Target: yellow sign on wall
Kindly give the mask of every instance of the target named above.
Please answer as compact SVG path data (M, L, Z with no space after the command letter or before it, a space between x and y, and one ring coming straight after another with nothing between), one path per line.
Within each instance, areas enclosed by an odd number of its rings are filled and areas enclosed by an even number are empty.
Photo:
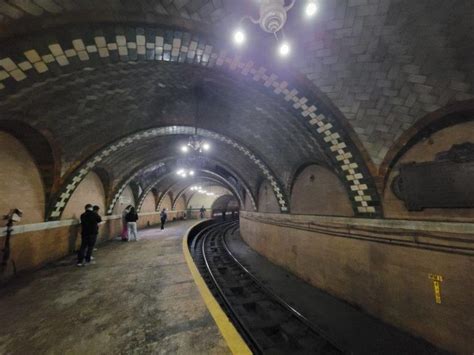
M433 286L435 299L435 303L437 304L441 304L441 282L443 282L443 277L440 275L432 274L430 274L428 275L429 279L433 280Z

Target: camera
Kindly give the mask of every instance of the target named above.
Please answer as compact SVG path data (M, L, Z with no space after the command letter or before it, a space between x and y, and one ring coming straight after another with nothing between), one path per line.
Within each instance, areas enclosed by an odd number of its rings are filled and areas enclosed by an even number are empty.
M10 211L9 214L5 215L4 218L6 221L7 219L9 223L20 222L23 214L22 210L15 208Z

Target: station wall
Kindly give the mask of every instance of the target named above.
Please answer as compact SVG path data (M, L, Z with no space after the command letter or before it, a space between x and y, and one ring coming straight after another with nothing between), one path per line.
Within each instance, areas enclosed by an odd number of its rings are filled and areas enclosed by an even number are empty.
M285 268L307 282L329 293L361 308L376 317L421 337L443 348L460 353L470 353L474 348L474 323L471 318L474 307L474 273L474 248L472 244L474 225L467 223L440 223L380 220L354 218L272 214L241 212L240 224L242 237L249 246L271 261ZM441 304L435 303L432 275L439 275L444 279L441 283Z

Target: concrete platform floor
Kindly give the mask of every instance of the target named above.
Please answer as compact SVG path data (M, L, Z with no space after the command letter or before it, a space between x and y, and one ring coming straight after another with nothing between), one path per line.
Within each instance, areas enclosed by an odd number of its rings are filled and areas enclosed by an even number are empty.
M313 324L320 328L348 353L355 354L381 354L388 355L411 354L415 355L430 354L447 354L422 339L416 338L396 328L373 317L351 305L303 281L283 268L272 263L249 247L241 238L239 233L234 233L227 241L230 249L236 258L256 277L267 287L271 289L302 314Z
M81 268L75 267L75 259L71 256L38 271L21 275L0 290L0 354L228 354L229 350L201 298L185 262L181 246L183 234L195 221L170 223L164 231L149 229L139 232L139 241L126 243L113 241L100 245L95 253L97 264Z

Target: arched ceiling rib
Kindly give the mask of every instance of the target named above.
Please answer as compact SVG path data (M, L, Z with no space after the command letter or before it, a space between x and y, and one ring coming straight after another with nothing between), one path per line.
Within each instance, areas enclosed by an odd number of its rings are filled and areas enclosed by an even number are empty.
M140 167L136 168L138 173L127 178L117 185L113 192L111 201L107 213L112 213L113 209L121 194L126 187L137 175L141 177L139 180L144 189L139 199L139 208L148 194L153 188L157 188L162 191L163 188L171 187L178 182L185 184L192 182L196 183L200 181L200 176L204 176L207 179L213 179L218 181L232 190L237 195L243 195L243 193L250 198L252 205L256 208L254 193L251 189L252 186L237 173L228 167L223 163L218 162L219 165L214 165L213 159L208 159L207 163L196 170L196 174L194 178L189 177L183 180L177 176L174 167L175 157L169 157L155 163L160 168L155 170L150 174L143 175L142 172L149 169L149 165L142 168ZM166 164L171 163L171 168Z
M79 73L11 99L0 108L10 116L25 120L39 128L50 130L56 137L63 150L63 170L92 153L100 143L111 142L127 133L158 125L193 125L195 112L193 86L203 80L205 96L200 105L199 126L236 138L245 139L245 144L269 159L269 164L284 171L287 165L292 164L299 159L326 158L319 148L316 138L310 133L302 120L294 119L288 109L255 88L221 73L191 66L180 67L166 63L140 63L135 65L109 66L100 71L95 70ZM78 132L88 132L89 140L83 135ZM276 148L279 154L273 154ZM285 132L284 139L281 132Z
M134 172L138 171L145 166L152 166L153 162L158 162L167 159L167 164L169 169L186 168L185 164L190 164L195 167L199 164L207 161L227 164L232 166L234 170L239 171L245 181L253 185L260 178L261 174L249 158L237 150L217 140L209 139L212 149L204 154L198 159L190 157L181 153L179 142L187 142L188 135L174 135L170 136L153 137L141 140L134 144L127 147L113 155L107 157L99 163L115 176L120 177L129 176ZM146 173L145 176L141 176L139 180L147 180Z
M122 138L114 143L99 151L85 162L71 174L66 183L58 194L57 200L51 205L50 212L50 218L56 218L60 217L63 210L74 190L91 169L103 162L120 157L120 153L127 150L126 148L138 145L144 141L154 137L191 135L195 129L191 127L175 126L170 127L162 127L138 132ZM275 194L280 204L282 211L285 211L288 205L284 190L278 180L259 157L240 144L222 135L207 130L199 129L198 134L203 137L225 143L228 147L239 155L243 155L248 158L251 162L271 184ZM135 149L130 151L132 155L140 157L139 162L144 160ZM146 152L153 151L154 145L149 146L145 145ZM123 158L118 160L127 161Z
M16 33L23 33L22 37L2 43L0 59L0 96L8 95L0 99L0 113L27 122L37 128L52 130L63 152L63 174L71 172L81 160L106 144L130 132L163 124L190 124L190 112L184 103L188 84L201 69L179 67L186 76L165 87L176 96L160 97L160 79L165 80L168 74L155 66L160 78L151 76L140 62L132 72L127 63L121 66L111 63L155 60L164 52L162 59L229 68L231 73L247 73L244 86L224 84L230 78L215 76L215 90L218 94L214 111L230 111L228 128L220 133L247 135L246 145L266 157L281 155L268 163L288 185L287 172L289 166L297 167L300 161L316 160L315 153L327 157L345 179L353 201L372 199L368 205L355 204L356 210L363 214L380 213L377 193L364 159L339 121L346 118L376 165L383 160L390 146L420 118L449 103L472 98L474 85L474 30L472 26L474 2L463 0L444 1L380 0L363 1L341 0L321 2L318 16L311 22L301 22L298 9L291 10L285 34L294 38L294 55L289 61L277 68L278 75L294 66L329 98L339 113L325 106L317 95L300 87L290 69L289 79L276 76L241 58L215 50L217 42L183 31L199 31L224 40L233 24L244 14L255 14L256 2L252 0L235 1L161 0L87 1L72 0L34 1L8 0L0 3L0 37L9 38ZM249 81L275 92L277 97L288 99L290 109L280 106L276 113L265 106L236 108L232 104L234 95L249 92L250 102L256 93L249 91ZM268 66L262 49L274 43L256 27L251 29L257 40L249 46L257 49L245 53ZM102 132L103 139L82 145L77 132L65 129L76 125L85 131ZM182 30L171 34L161 29L127 26L127 24L159 24ZM211 108L208 128L216 128L225 121L212 114ZM188 57L190 46L189 38L195 39L201 54ZM146 86L142 91L126 80L134 75ZM46 107L51 98L71 105ZM162 105L167 113L163 115L146 115L147 110L161 112ZM239 125L236 117L247 116L246 125ZM168 51L156 41L159 36L169 46ZM265 128L258 130L251 123L263 122ZM64 135L58 134L53 122L64 129ZM280 139L283 134L289 143L284 147ZM41 39L36 35L44 30L48 33ZM35 49L28 59L23 53ZM235 102L247 101L240 94ZM215 57L207 56L208 45ZM105 107L102 116L96 106ZM154 100L145 94L151 89ZM90 95L80 88L90 87ZM85 22L102 24L85 26ZM120 123L110 120L114 115ZM143 105L145 97L150 105ZM165 102L177 102L174 106Z
M187 33L130 27L125 32L118 27L103 30L93 29L81 34L62 33L61 38L43 38L44 44L31 48L31 43L23 42L17 44L18 55L1 59L0 64L5 68L0 109L18 119L27 119L34 124L57 122L60 127L71 117L81 131L98 129L95 125L99 122L101 135L106 141L108 134L118 137L140 124L149 127L156 120L162 120L167 124L174 122L188 123L192 116L186 106L186 84L204 72L212 89L219 94L217 103L209 106L208 121L216 129L224 123L223 129L229 138L236 134L246 139L245 144L253 149L258 148L269 162L271 169L280 171L278 178L288 183L289 171L299 164L301 158L308 159L316 153L322 159L327 159L345 176L350 189L356 212L368 214L380 213L377 191L363 160L348 135L328 108L302 84L296 89L286 73L281 77L256 64L220 50L207 40ZM174 81L175 85L169 92L179 94L164 102L145 96L151 89L154 95L160 86L160 78L150 78L150 68L177 68L178 75L189 68L190 75ZM41 111L41 102L31 103L38 94L48 92L51 87L57 87L57 101L70 102L76 105L71 111L64 107L51 107L38 117L32 114ZM90 144L78 144L77 132L65 131L63 140L76 148L84 156L100 147L99 139ZM135 75L144 88L117 84L122 77L127 79ZM73 169L79 160L65 154L65 158L70 164L63 164L65 173ZM168 60L179 62L191 62L208 68L202 70L190 65L164 64ZM221 83L227 83L231 79L232 95L222 95ZM240 101L248 103L263 102L263 107L239 107ZM84 93L84 85L75 86L78 82L83 84L97 78L97 82L86 83L91 90L90 96ZM229 120L225 122L213 113L223 111L229 113ZM151 115L147 108L152 112L163 106L162 116ZM136 67L132 75L126 75L125 68ZM102 105L105 118L94 106ZM283 195L283 188L274 187L277 194ZM28 100L17 100L27 93ZM238 94L232 107L231 98ZM149 100L140 103L142 96ZM82 68L86 69L81 74L77 71ZM161 79L170 74L162 73ZM110 117L117 117L119 124ZM280 202L284 200L284 196L279 196ZM44 84L31 86L35 82ZM175 104L166 106L167 101ZM95 72L89 78L88 72Z
M212 180L217 181L217 184L229 190L238 201L243 205L243 197L236 188L227 181L218 175L210 171L202 170L195 179L195 183L198 183L200 179L203 181L208 180ZM182 190L187 186L195 184L190 181L182 180L174 180L166 179L170 181L167 185L165 179L155 182L157 183L152 185L149 187L154 187L159 183L162 185L163 189L158 202L158 208L166 195L171 191L177 193ZM255 209L256 210L255 202L252 202ZM175 198L178 196L174 196Z
M192 196L198 192L190 189L194 186L198 186L204 189L209 186L218 186L226 189L226 192L235 198L230 190L218 180L213 178L207 177L209 178L203 178L199 181L190 181L185 184L174 191L175 195L172 207L174 210L178 201L182 196L189 195L189 197L186 203L191 200Z

